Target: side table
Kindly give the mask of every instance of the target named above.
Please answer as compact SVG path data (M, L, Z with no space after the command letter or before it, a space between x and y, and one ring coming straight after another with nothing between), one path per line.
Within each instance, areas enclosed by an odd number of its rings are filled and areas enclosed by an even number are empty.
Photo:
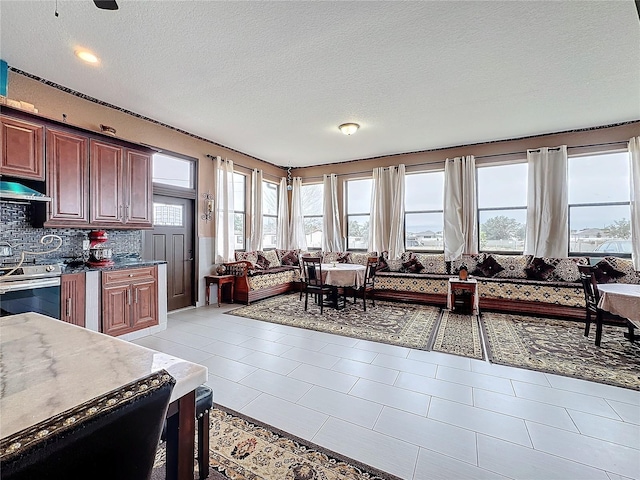
M233 303L233 299L234 281L235 275L223 275L219 276L213 275L205 275L206 289L206 305L210 305L210 288L211 284L217 284L218 288L218 307L220 307L221 300L222 294L223 286L228 284L230 287L230 303Z
M450 278L448 284L447 304L447 308L452 311L456 309L456 297L459 297L466 292L470 297L469 311L470 309L474 315L479 313L479 300L477 290L477 280L473 279L461 280L457 278Z

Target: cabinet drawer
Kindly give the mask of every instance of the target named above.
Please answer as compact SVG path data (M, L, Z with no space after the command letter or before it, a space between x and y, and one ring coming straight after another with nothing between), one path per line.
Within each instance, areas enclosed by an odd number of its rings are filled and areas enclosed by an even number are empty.
M155 278L155 266L145 267L131 269L127 269L103 272L103 282L105 285L110 284L127 282L128 283L144 279L151 279Z

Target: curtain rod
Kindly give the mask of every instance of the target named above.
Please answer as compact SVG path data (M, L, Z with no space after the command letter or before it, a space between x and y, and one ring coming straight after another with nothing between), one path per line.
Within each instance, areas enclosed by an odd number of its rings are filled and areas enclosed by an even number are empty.
M584 145L568 146L567 149L589 148L594 147L618 145L626 145L629 141L619 141L613 142ZM520 152L498 153L489 155L475 156L474 159L479 159L517 155L526 155L527 151L521 151ZM373 172L370 170L364 170L366 171L361 171L337 174L339 176L364 174ZM424 162L422 163L407 165L411 167L430 165L438 162ZM316 176L304 177L304 179L309 179L324 178L321 174L320 176ZM549 149L552 150L559 150L559 148ZM531 151L541 151L538 149L536 150L528 150Z

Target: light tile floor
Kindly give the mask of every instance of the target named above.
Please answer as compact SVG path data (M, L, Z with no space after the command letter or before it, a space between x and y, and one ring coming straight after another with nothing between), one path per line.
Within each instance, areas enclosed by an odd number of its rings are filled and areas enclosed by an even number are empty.
M434 352L421 351L263 322L224 314L238 306L228 305L194 308L170 314L166 331L138 339L135 343L208 366L209 385L213 387L215 402L335 451L407 479L600 479L607 480L640 479L640 392Z

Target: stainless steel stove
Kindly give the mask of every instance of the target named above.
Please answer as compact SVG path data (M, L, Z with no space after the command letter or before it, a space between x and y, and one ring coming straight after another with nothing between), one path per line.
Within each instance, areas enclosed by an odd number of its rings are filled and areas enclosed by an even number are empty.
M12 315L20 313L33 312L41 313L56 318L60 319L60 290L62 269L60 265L55 263L41 265L31 264L17 266L0 266L0 316Z

